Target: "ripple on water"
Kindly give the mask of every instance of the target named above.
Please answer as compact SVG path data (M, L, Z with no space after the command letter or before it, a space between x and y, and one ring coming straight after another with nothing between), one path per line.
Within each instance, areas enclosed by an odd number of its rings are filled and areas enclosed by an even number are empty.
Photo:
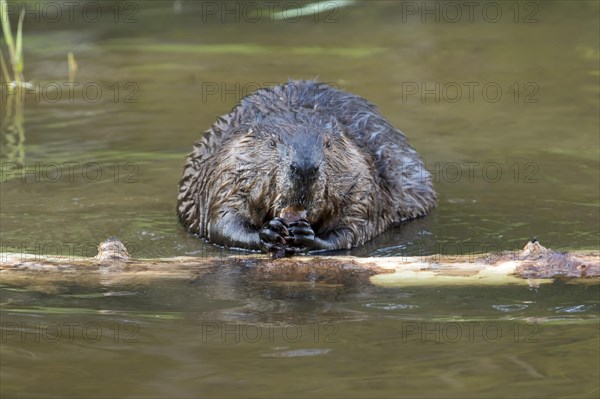
M587 305L563 306L559 306L550 309L557 313L579 313L586 312L592 310L597 306L593 304L589 304Z
M387 310L399 310L414 309L418 308L418 305L406 304L383 303L369 303L364 305L366 307Z
M279 351L263 354L262 353L261 357L275 358L301 357L317 356L324 355L330 352L332 349L296 349L298 350L293 350Z
M73 294L65 294L60 297L72 298L83 299L94 299L108 297L118 297L135 296L139 294L132 291L110 291L108 292L91 293Z
M505 312L513 312L520 311L525 309L529 306L525 304L502 304L498 305L492 305L493 308L500 311Z

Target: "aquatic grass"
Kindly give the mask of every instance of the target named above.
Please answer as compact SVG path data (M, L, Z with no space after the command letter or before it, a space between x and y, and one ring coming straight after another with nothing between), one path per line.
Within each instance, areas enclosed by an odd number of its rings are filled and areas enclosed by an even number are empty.
M37 91L37 87L30 83L25 81L23 74L24 67L23 36L23 27L25 16L25 7L21 8L15 36L13 36L8 10L7 0L0 0L0 23L4 39L0 43L0 82L4 82L2 89L9 95L6 101L0 129L3 133L2 138L7 141L1 145L1 156L12 162L23 162L25 158L25 138L23 104L24 104L23 96L14 95L21 89L25 89ZM77 65L73 53L70 52L67 57L69 81L74 81L77 70ZM0 180L4 181L4 173L0 173ZM8 58L3 54L7 48ZM6 43L5 48L1 43Z
M24 162L25 156L25 139L23 101L17 95L9 95L3 105L3 109L1 115L0 131L2 132L2 144L0 147L0 157L4 160L20 163ZM0 181L4 182L4 169L0 173ZM7 94L15 93L15 90L8 89Z
M73 52L68 52L67 56L68 72L68 78L69 82L74 82L77 73L78 67Z
M0 50L0 67L2 79L7 83L12 83L12 88L26 86L30 90L35 88L27 82L26 83L23 75L24 65L23 38L23 27L25 16L25 7L22 7L19 17L15 36L13 36L8 10L7 0L0 0L0 24L2 28L3 36L7 49L9 62L6 62L2 47ZM70 81L74 81L77 70L77 65L73 52L67 53L68 74ZM10 70L7 66L10 65Z
M3 81L8 82L12 81L11 80L10 77L6 64L4 57L1 51L0 52L0 62L1 74Z
M0 20L4 37L8 51L13 76L11 80L5 60L3 55L1 60L2 64L2 74L6 82L13 82L18 85L20 85L24 82L23 73L24 64L23 55L23 38L22 33L25 14L25 8L22 9L19 18L16 34L16 39L13 38L8 12L8 5L6 0L0 0Z

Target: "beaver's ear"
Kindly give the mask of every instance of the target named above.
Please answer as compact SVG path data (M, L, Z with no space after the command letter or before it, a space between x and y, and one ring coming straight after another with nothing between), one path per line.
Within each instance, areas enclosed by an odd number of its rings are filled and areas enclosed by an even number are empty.
M256 135L256 128L252 126L250 126L246 128L244 134L243 132L243 136L248 137L255 137Z
M242 131L244 136L252 137L256 137L260 129L259 128L259 124L255 121L253 121L249 123L245 123L241 128L243 129Z

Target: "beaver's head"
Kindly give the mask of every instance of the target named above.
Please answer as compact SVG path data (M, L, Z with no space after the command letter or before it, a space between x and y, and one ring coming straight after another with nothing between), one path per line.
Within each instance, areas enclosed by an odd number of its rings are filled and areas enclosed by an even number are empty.
M244 147L244 151L235 151L238 155L238 170L247 170L239 176L253 181L249 201L257 206L268 209L269 216L277 215L284 207L296 206L306 209L309 215L324 212L331 201L331 183L336 177L347 175L340 165L354 167L352 162L344 159L349 152L345 147L354 145L345 135L342 127L333 117L302 109L297 111L274 112L258 119L256 123L246 126L245 132L235 146ZM342 181L333 181L333 186L342 185Z
M327 163L332 154L332 150L335 142L341 139L342 131L334 119L311 112L290 112L283 115L267 116L258 127L265 134L266 144L277 160L277 165L274 171L277 182L277 188L280 195L276 207L299 206L309 209L313 208L326 194L328 176L327 171Z

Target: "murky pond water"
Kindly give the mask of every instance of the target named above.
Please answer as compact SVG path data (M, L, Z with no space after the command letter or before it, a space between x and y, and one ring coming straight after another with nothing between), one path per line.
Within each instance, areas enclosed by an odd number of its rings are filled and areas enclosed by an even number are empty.
M349 253L360 256L480 252L517 249L534 235L545 245L559 250L597 250L599 237L599 6L593 1L545 2L479 2L471 10L455 2L356 2L321 10L305 9L305 17L276 20L255 10L267 3L172 2L83 2L57 19L47 2L38 3L38 14L28 14L24 27L25 78L39 83L38 94L28 92L23 104L2 92L2 140L1 231L2 251L94 256L97 243L111 235L121 238L135 257L227 254L187 234L176 222L175 203L183 161L192 144L213 121L255 88L294 78L317 78L370 99L393 124L405 132L433 174L441 200L432 215L406 224ZM225 271L188 280L170 279L123 281L112 275L47 283L28 275L22 282L2 285L1 393L3 397L193 397L599 397L599 285L554 284L530 286L330 287L251 282ZM67 82L67 52L74 52L78 67L74 83ZM275 14L292 6L282 2L272 7ZM98 4L103 6L101 15L92 14Z

